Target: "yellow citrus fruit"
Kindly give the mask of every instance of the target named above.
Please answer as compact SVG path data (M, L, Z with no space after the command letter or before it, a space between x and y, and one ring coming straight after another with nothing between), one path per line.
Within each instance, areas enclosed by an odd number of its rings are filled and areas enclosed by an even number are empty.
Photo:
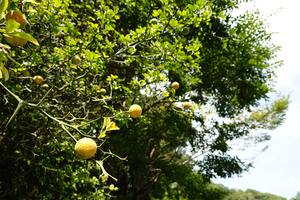
M79 140L78 140L75 146L75 153L78 158L85 159L91 158L96 152L97 150L97 145L96 143L93 139L89 138L83 138Z
M22 46L26 44L27 42L27 40L16 36L8 36L10 37L5 36L6 39L8 43L10 43L12 45L17 47L18 46ZM19 29L17 29L16 32L21 32L21 30Z
M22 76L27 77L31 76L30 75L30 72L27 70L25 70L21 72L22 74Z
M43 82L43 78L40 76L34 76L34 78L33 79L36 84L41 84Z
M6 21L7 21L11 19L19 23L20 25L19 29L20 27L20 29L24 28L26 24L26 20L25 15L23 15L20 11L13 10L9 11L6 15Z
M100 91L100 93L104 95L105 93L106 95L106 91L103 87Z
M72 57L71 62L73 65L79 65L81 62L81 60L79 56L76 55Z
M133 104L129 109L129 113L132 118L138 118L142 113L142 109L139 105L135 104Z
M114 185L112 184L109 186L110 190L110 191L114 191Z
M188 109L192 106L191 105L189 102L185 102L183 106L185 110L186 109Z
M179 83L177 82L173 82L172 85L172 89L173 87L176 91L179 87Z

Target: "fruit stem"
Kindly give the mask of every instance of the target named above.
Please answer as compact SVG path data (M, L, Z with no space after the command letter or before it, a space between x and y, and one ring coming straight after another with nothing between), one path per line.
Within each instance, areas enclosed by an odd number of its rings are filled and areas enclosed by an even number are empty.
M13 114L7 123L5 127L5 129L17 114L22 106L26 103L20 98L12 92L0 82L0 85L9 93L19 102L18 105Z
M62 127L69 135L75 142L76 144L77 142L77 141L75 137L67 130L63 124L61 124Z
M103 160L99 161L93 159L100 167L102 171L102 172L101 176L105 176L107 179L108 176L115 180L115 181L119 181L114 177L112 176L108 173L106 171L103 166ZM106 156L105 160L107 158Z

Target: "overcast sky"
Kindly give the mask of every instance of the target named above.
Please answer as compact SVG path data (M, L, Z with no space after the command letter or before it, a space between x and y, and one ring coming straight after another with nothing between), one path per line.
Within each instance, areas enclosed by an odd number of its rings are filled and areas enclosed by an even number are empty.
M265 193L269 193L284 197L288 199L295 197L300 188L300 106L300 44L299 33L300 35L299 10L299 0L256 0L255 4L243 3L241 11L246 9L250 10L258 8L266 17L278 10L281 6L283 8L280 12L267 18L267 23L269 23L269 32L279 32L273 36L272 42L277 45L282 47L281 51L277 53L278 59L284 61L284 65L280 68L276 70L277 76L276 90L284 95L291 94L290 99L292 102L287 113L285 123L275 130L270 132L272 138L268 143L264 143L270 147L262 153L258 152L262 147L247 151L242 154L244 157L255 155L254 168L250 169L250 173L244 173L241 178L237 177L226 179L218 179L213 182L220 183L231 189L233 188L242 190L253 189Z

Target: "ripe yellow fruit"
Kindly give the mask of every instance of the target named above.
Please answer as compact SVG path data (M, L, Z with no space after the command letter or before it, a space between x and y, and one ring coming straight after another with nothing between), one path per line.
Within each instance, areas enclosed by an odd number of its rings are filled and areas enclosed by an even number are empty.
M189 102L185 102L183 106L185 110L186 109L188 109L192 106L191 105Z
M110 190L110 191L114 191L114 185L112 184L109 186Z
M81 62L81 58L78 56L76 55L72 57L71 62L73 65L79 65Z
M6 14L6 21L10 20L11 19L19 23L20 25L19 29L20 27L20 29L24 28L26 24L26 20L25 15L23 15L20 11L12 10Z
M78 140L75 146L75 153L78 158L85 159L91 158L96 152L97 150L97 145L96 143L93 139L89 138L83 138L79 140Z
M36 84L41 84L43 82L43 78L40 76L34 76L34 78L33 79Z
M172 89L173 87L176 91L179 87L179 83L177 82L173 82L172 85Z
M27 40L16 36L8 36L10 37L5 36L6 39L8 43L9 43L14 46L16 46L16 47L25 45L27 42ZM16 32L23 32L19 29L17 29Z
M182 30L182 34L184 35L188 35L189 33L189 28L188 27L184 27Z
M104 95L105 93L106 95L106 91L103 87L100 91L100 93Z
M133 104L129 109L129 113L132 118L138 118L142 113L142 109L139 105L135 104Z
M22 76L27 77L31 76L30 75L30 72L27 70L25 70L21 72L22 74Z

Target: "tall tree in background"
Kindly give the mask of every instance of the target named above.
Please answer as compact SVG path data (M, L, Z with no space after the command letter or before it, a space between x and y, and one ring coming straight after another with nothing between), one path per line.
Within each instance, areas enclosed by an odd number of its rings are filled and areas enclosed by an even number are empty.
M2 17L9 10L20 10L25 14L28 22L24 29L31 37L13 33L40 46L27 44L20 47L8 46L3 36L1 56L2 67L0 125L1 168L3 172L0 176L0 199L25 199L31 196L41 199L52 199L109 198L115 196L119 199L154 199L182 197L192 199L221 199L226 193L209 186L210 179L214 177L230 177L249 169L250 165L228 154L232 147L230 142L239 139L251 140L255 143L271 139L267 134L251 135L251 131L261 129L273 129L282 123L289 103L288 97L281 96L275 101L264 107L260 107L259 100L268 99L267 93L273 90L274 68L281 66L281 62L271 62L279 48L269 43L271 38L258 12L249 13L236 17L231 16L232 11L238 7L240 1L226 0L205 1L201 0L155 0L149 1L115 0L86 1L54 0L37 3L33 1L14 1L2 0L0 6ZM77 158L74 152L75 143L82 137L88 137L97 142L98 150L93 158L85 160ZM133 103L142 106L142 115L138 118L131 118L127 111ZM7 20L5 34L15 31ZM170 86L174 82L178 82L179 88ZM227 118L228 123L221 122L220 118ZM33 77L42 77L42 83L38 84L41 79Z

